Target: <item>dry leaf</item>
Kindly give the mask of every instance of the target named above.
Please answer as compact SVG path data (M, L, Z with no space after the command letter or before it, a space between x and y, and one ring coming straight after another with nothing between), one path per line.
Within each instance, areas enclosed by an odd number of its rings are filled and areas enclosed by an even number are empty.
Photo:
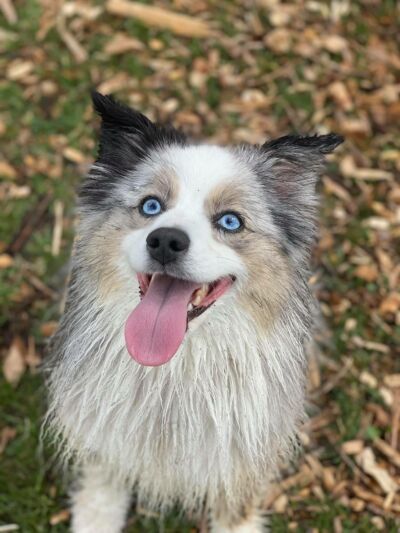
M394 175L390 172L379 169L362 168L358 168L355 163L354 159L351 155L347 155L342 158L340 165L340 169L342 173L345 177L349 177L354 178L358 180L365 181L379 181L392 180Z
M390 388L400 388L400 374L390 374L392 375L387 375L383 377L384 384Z
M53 335L56 330L58 326L58 322L54 321L48 321L50 322L46 322L41 325L40 330L41 334L45 337L49 337Z
M368 265L361 265L356 268L354 272L355 276L356 276L368 282L372 282L377 280L379 274L376 265L372 264Z
M194 38L208 37L213 33L207 23L201 20L190 17L186 15L178 14L162 8L150 5L141 4L136 2L130 2L126 0L109 0L106 4L106 10L110 13L124 17L133 17L148 25L170 30L179 35Z
M6 71L6 75L8 79L14 81L18 81L24 78L31 73L34 68L34 63L31 61L17 59L17 60L11 62L8 66Z
M273 504L273 508L276 513L283 513L285 512L289 502L288 498L286 494L282 494L275 500Z
M361 453L356 456L356 460L357 464L361 467L363 471L374 479L379 484L383 491L387 494L398 491L399 486L393 479L386 470L381 467L377 465L375 457L373 452L371 448L367 447Z
M57 525L57 524L65 522L69 520L70 516L70 512L68 509L64 509L52 515L49 520L50 525L53 526Z
M4 253L5 254L0 254L0 269L3 269L8 268L12 265L14 261L12 257L12 256L9 255Z
M291 32L287 29L283 28L279 28L271 31L264 37L264 42L268 48L275 52L280 53L284 53L288 52L291 48L292 43Z
M359 376L360 382L366 385L371 388L376 388L378 385L378 381L375 376L366 371L362 371Z
M0 176L4 177L8 179L14 179L17 177L17 173L15 169L8 162L4 161L0 161Z
M379 311L384 315L389 313L394 314L400 309L400 293L394 292L388 295L381 303L379 307Z
M341 445L341 450L348 455L355 455L360 453L364 448L364 442L361 440L353 440L345 442Z
M72 147L65 147L63 151L63 156L68 160L75 163L80 164L84 163L88 160L82 152Z
M341 53L348 49L349 44L346 39L339 35L329 35L325 36L322 36L321 43L322 47L332 53Z
M109 55L123 54L129 51L142 51L145 47L143 43L137 39L129 36L123 33L118 33L109 41L108 41L104 48L104 52Z
M21 338L16 336L12 342L12 343L4 360L3 365L3 370L4 376L7 382L13 385L17 385L20 380L26 369L26 364L25 360L26 348Z
M349 111L353 109L353 103L351 97L345 84L340 81L335 81L329 88L329 94L339 106L339 107L345 111Z

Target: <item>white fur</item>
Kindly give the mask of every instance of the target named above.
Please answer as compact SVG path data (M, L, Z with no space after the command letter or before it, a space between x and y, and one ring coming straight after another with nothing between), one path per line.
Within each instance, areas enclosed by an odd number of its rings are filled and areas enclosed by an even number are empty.
M296 430L303 417L305 360L303 342L308 333L301 318L305 312L300 299L288 300L283 314L263 334L252 318L238 303L237 296L248 273L239 255L228 245L216 240L204 209L204 201L213 187L228 180L252 180L251 172L226 149L207 147L172 148L154 155L138 169L142 183L134 190L122 185L120 193L126 205L137 205L142 187L151 180L151 173L165 165L173 167L179 179L180 189L177 205L157 218L144 228L132 230L123 242L120 262L114 273L125 280L105 302L98 293L98 283L78 254L74 263L82 268L70 287L85 304L68 314L63 327L64 342L49 381L51 396L49 420L63 444L63 452L67 458L74 455L79 465L96 465L115 482L137 488L139 502L166 510L177 502L186 510L194 512L200 509L206 495L212 506L220 501L228 517L261 493L276 471L281 459L292 449ZM135 272L145 272L148 258L144 239L154 227L178 225L190 235L191 246L185 266L193 280L207 282L233 273L238 279L234 288L198 319L176 354L168 364L157 368L142 367L130 359L125 346L123 330L126 319L139 300ZM119 531L110 523L120 524L127 507L126 492L106 486L93 474L75 497L74 526L76 533L92 533L88 522L97 520L95 508L108 498L110 502L109 516L99 516L96 533ZM223 521L214 523L213 533L257 533L263 529L257 516L228 530ZM263 202L254 201L254 222L261 221L264 232L273 231L272 223ZM101 529L101 519L109 529ZM80 241L90 236L83 234Z
M125 522L130 500L130 490L122 484L116 483L103 473L100 468L87 466L81 476L79 489L73 492L72 499L72 529L74 533L119 533L122 529Z

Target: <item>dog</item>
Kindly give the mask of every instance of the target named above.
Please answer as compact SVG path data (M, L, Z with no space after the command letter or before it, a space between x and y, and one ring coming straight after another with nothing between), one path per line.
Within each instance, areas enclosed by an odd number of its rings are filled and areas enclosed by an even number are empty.
M137 111L97 92L93 93L94 110L102 117L98 155L79 193L79 219L66 306L58 330L51 343L47 382L49 393L48 424L60 444L65 461L72 458L78 481L72 495L72 530L76 533L116 533L122 531L133 491L139 504L163 512L176 505L193 517L206 515L212 533L257 533L265 530L261 503L281 463L296 450L298 429L304 419L306 348L312 338L316 304L307 283L311 251L315 240L318 202L315 187L326 157L343 141L337 134L281 137L259 146L246 145L225 147L195 142L173 127L156 124Z

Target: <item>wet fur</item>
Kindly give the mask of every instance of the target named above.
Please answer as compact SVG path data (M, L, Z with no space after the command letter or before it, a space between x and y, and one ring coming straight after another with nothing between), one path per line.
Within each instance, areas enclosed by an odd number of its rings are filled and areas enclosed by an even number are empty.
M96 93L93 102L103 120L99 155L80 193L80 218L67 304L59 329L53 339L48 367L49 409L47 421L66 459L72 458L82 473L82 488L74 493L74 531L79 533L103 531L89 522L101 508L88 502L93 491L100 501L116 499L114 508L122 522L128 506L128 493L134 488L140 504L165 510L178 503L184 510L198 515L206 505L214 533L263 531L257 507L282 459L291 455L296 445L296 431L303 420L306 363L305 348L312 335L314 302L307 285L309 256L315 235L316 202L315 185L325 155L342 141L338 136L285 137L258 147L219 148L195 145L174 129L157 127L143 116ZM195 161L199 150L209 155L202 173L232 166L232 175L206 190L202 233L196 234L196 220L187 222L192 241L218 251L214 261L211 252L205 257L192 258L174 275L211 277L234 272L237 278L234 288L192 324L179 351L168 364L155 368L143 367L132 361L126 352L123 330L126 318L139 301L138 285L130 261L142 261L137 244L155 222L140 218L134 207L147 191L164 189L172 210L164 219L173 225L173 213L182 198L182 173L189 174L193 165L186 167L185 158ZM243 212L248 227L241 236L217 234L206 220L221 202ZM170 192L159 169L169 168ZM112 533L106 517L99 515L105 531ZM137 256L122 258L124 251ZM185 218L179 217L180 225L185 228Z

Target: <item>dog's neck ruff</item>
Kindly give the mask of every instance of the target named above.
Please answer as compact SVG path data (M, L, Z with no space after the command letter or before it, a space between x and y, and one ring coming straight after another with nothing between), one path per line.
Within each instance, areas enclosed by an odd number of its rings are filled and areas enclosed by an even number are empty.
M66 337L60 345L59 360L50 377L51 402L49 416L52 426L61 438L64 455L75 455L78 461L89 461L94 457L132 484L138 484L141 497L152 506L170 506L178 499L186 509L194 510L207 492L214 499L226 488L228 500L234 507L247 497L241 490L256 490L276 469L278 460L292 448L297 428L303 416L305 358L303 347L307 328L302 321L307 312L297 301L289 305L276 324L262 336L251 318L241 309L229 305L229 293L223 305L216 304L209 321L206 316L202 323L186 338L175 356L169 363L156 368L144 367L132 361L126 350L123 333L124 322L132 307L132 299L122 290L117 300L100 304L89 291L83 298L91 303L86 312L70 310L69 317L61 327ZM241 487L240 491L230 494L228 487ZM160 475L165 482L160 493Z

